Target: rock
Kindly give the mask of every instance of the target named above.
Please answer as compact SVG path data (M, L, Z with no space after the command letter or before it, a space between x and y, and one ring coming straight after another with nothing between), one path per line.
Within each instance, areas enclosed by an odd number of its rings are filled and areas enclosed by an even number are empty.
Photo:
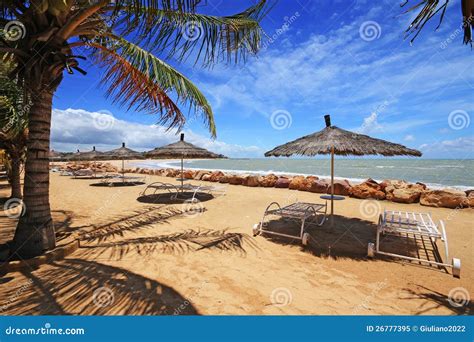
M473 190L468 190L467 192L466 190L467 198L467 202L470 208L474 208L474 194Z
M215 171L211 173L210 180L212 182L219 182L220 180L224 175L225 174L221 171Z
M194 171L190 170L185 170L183 173L183 178L188 179L193 179L194 177Z
M289 185L289 189L295 190L299 190L306 181L306 178L303 176L296 176L294 177L293 177Z
M269 174L269 175L259 177L258 180L260 186L265 187L274 187L279 177L273 174Z
M420 202L421 205L435 207L441 207L454 209L459 208L464 208L469 206L469 201L467 196L465 192L457 190L451 189L443 189L441 190L428 190L424 191L421 195Z
M380 200L385 199L386 196L382 186L372 179L369 179L364 182L360 184L351 187L349 194L352 197L363 199L371 198Z
M404 181L390 181L388 184L387 181L383 181L387 184L384 190L386 195L386 199L394 202L403 203L415 203L419 202L420 197L422 193L425 189L427 185L421 184L411 184Z
M245 186L253 187L257 187L260 185L259 182L259 177L257 176L252 175L245 177L242 184Z
M209 171L199 170L201 171L197 171L194 175L194 179L197 180L202 180L202 177L207 174L211 174L210 173Z
M228 178L228 183L234 185L242 185L243 181L243 178L241 176L237 175L230 175Z
M327 193L329 187L329 183L325 180L317 180L312 183L310 188L309 191L315 193L323 193L323 194Z
M427 189L427 188L426 184L420 182L416 182L416 185L418 185L422 187L424 191L425 190Z
M276 182L275 184L275 188L289 188L289 187L291 180L291 179L284 177L279 177Z
M334 183L334 195L347 196L350 194L350 190L352 186L348 180L335 180ZM328 183L327 193L330 194L331 192L331 186L329 182Z
M201 180L204 181L210 181L211 175L212 174L206 174L202 176Z
M219 182L220 183L224 183L222 184L229 183L229 176L225 175L224 175L220 177Z

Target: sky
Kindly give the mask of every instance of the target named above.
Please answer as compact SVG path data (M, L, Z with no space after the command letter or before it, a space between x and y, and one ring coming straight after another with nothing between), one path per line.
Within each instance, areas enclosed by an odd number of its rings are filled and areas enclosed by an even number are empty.
M166 60L195 83L206 96L213 109L217 126L217 138L213 140L199 117L190 116L183 130L186 140L230 157L258 158L273 147L325 128L323 116L330 113L333 125L422 150L424 158L474 158L474 123L470 122L474 114L474 50L462 43L460 0L451 1L441 27L437 31L438 18L429 22L412 45L403 35L414 16L413 12L402 15L404 9L397 0L370 1L366 0L279 0L263 20L262 26L266 34L259 55L249 57L245 63L216 65L212 69L195 66L191 60L182 63ZM66 75L53 101L52 148L61 151L90 150L94 145L100 150L115 148L125 141L128 147L143 151L179 140L177 131L169 131L159 125L157 116L127 110L110 102L100 84L101 70L85 61L81 66L89 72L86 76L80 74ZM228 15L240 12L255 2L250 0L233 1L209 0L204 2L199 12L215 15Z

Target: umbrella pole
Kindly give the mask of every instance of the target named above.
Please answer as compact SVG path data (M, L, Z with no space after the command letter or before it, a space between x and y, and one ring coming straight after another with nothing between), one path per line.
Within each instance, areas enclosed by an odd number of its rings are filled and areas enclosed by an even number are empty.
M183 181L184 183L183 176L183 158L181 158L181 178L180 176L181 180L181 192L183 192L183 185L184 187Z
M122 180L124 184L125 180L125 174L124 170L125 172L124 165L124 160L122 157Z
M332 226L334 222L333 218L334 212L334 146L332 146L331 149L331 217L330 221L331 225Z

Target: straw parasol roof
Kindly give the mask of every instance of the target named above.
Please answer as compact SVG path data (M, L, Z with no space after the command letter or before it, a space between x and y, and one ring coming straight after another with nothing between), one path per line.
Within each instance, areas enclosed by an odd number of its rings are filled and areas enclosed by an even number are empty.
M177 142L155 149L145 153L146 157L153 158L198 158L207 159L228 158L223 155L214 153L203 148L198 147L190 143L184 141L184 134L181 134L181 139Z
M54 151L56 150L50 150L49 155L49 159L53 161L57 161L63 159L65 154L65 153Z
M71 156L70 160L75 161L84 161L95 160L104 159L104 153L96 150L95 146L94 145L92 150L87 152L80 152L79 150Z
M366 135L354 133L331 125L329 120L329 125L321 131L302 137L293 141L277 147L272 150L265 153L265 157L274 156L284 156L288 157L294 155L313 156L323 154L331 154L331 148L334 147L334 154L339 155L354 155L358 156L367 155L399 156L403 155L420 157L422 154L420 151L408 148L402 145L370 137Z
M110 151L104 152L104 156L108 159L143 159L144 157L142 153L133 150L126 147L124 142L121 147Z

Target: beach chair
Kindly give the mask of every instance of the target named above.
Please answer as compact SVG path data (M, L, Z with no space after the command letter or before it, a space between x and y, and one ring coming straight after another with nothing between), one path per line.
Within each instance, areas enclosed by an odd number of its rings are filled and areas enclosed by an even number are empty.
M253 226L253 235L256 236L262 233L284 237L292 238L301 240L302 244L306 246L309 242L310 235L306 231L306 226L322 226L326 220L327 208L327 202L324 204L319 204L303 202L298 202L282 207L277 202L273 202L266 208L261 222ZM300 222L300 229L298 235L289 234L273 231L269 228L269 222L266 218L271 215L280 217L286 220Z
M456 277L460 277L461 261L456 258L452 259L451 264L443 263L442 260L438 261L423 259L420 257L412 257L404 255L382 251L380 247L381 243L380 239L380 235L389 235L410 238L423 240L423 238L429 238L435 248L438 238L444 243L446 261L449 260L449 255L448 242L444 223L441 219L437 226L429 213L421 213L397 211L390 211L386 210L380 215L377 229L376 242L368 244L368 256L373 257L377 254L430 264L443 267L448 267L452 268L452 274Z
M122 183L134 184L136 185L141 184L144 182L145 178L144 176L125 176L121 174L107 174L102 176L101 179L101 183L111 186Z
M171 194L171 200L181 200L195 202L196 200L197 193L201 187L194 186L187 184L180 186L174 185L170 183L159 182L155 182L148 185L140 194L140 196L146 196L155 195L159 192L164 191ZM190 193L193 195L189 196L189 194Z

